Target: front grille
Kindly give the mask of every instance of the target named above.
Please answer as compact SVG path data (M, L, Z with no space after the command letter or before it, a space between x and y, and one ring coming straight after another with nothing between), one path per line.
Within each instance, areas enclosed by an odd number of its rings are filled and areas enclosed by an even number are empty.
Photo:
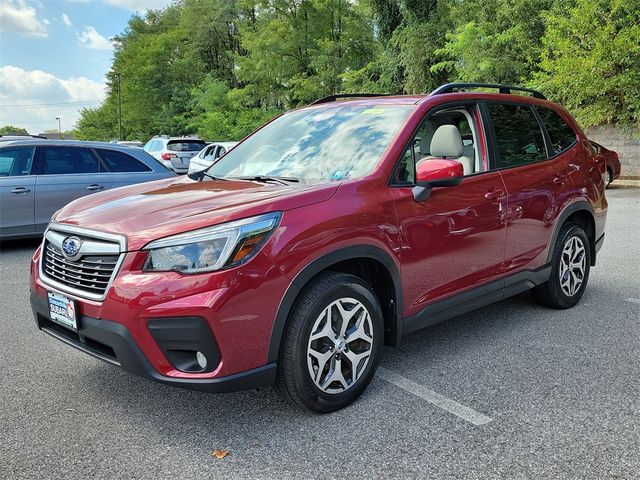
M99 295L103 295L110 281L118 260L118 255L100 256L89 255L82 257L76 261L71 261L65 258L61 250L53 245L49 241L45 241L45 253L43 261L43 269L47 276L65 285Z
M44 281L62 290L81 296L97 300L102 300L119 264L121 248L118 243L81 235L75 235L62 231L49 230L45 236L41 259L41 272ZM81 241L80 253L71 259L62 252L62 244L69 235Z

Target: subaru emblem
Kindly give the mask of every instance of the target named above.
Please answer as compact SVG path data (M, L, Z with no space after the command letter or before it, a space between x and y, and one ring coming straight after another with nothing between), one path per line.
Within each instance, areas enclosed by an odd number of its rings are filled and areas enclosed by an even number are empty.
M62 251L65 257L72 258L76 257L79 253L82 242L79 238L75 237L66 237L62 243Z

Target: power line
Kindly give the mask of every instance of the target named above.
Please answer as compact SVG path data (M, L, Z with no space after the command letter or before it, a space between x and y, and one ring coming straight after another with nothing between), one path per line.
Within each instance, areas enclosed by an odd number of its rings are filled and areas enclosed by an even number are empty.
M0 108L25 108L23 107L32 108L36 108L54 106L63 106L67 105L70 106L75 105L79 105L102 102L102 100L86 100L88 101L68 102L49 103L41 104L22 104L4 105L0 105Z

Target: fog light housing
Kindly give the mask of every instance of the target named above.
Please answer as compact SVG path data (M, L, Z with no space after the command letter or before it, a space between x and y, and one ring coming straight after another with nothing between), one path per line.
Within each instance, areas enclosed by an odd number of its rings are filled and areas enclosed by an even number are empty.
M147 325L149 332L171 365L178 370L187 373L206 373L215 371L220 362L220 353L214 338L206 320L200 317L174 317L172 318L162 318L150 319Z
M207 366L207 358L202 352L198 351L196 353L196 360L199 366L202 370L205 370Z

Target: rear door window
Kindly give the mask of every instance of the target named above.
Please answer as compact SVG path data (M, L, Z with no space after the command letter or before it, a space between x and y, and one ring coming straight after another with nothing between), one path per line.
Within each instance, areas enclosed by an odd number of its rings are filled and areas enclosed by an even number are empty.
M494 132L497 151L494 154L494 168L506 168L528 164L547 159L547 155L542 131L530 105L502 104L487 104Z
M72 174L77 174L98 173L101 171L99 159L95 155L90 149L79 147L40 147L42 152L42 174L47 175Z
M204 141L184 140L175 140L173 141L169 141L167 145L167 150L171 151L186 152L190 152L199 151L203 149L206 145Z
M0 149L0 177L11 176L19 176L30 175L33 163L34 151L34 147L17 147L19 148Z
M119 151L106 149L98 149L97 151L100 156L106 165L107 169L112 172L144 172L152 170L148 166L129 155Z
M559 154L571 147L576 142L577 138L576 134L573 130L560 116L560 115L551 109L544 107L536 107L550 138L553 151L555 155Z

